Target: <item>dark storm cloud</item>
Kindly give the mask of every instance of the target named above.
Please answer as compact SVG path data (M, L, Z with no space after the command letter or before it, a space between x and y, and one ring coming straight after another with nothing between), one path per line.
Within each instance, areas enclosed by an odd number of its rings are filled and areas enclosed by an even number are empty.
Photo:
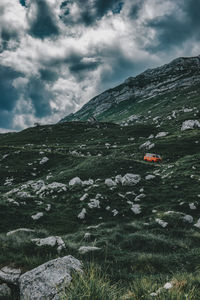
M122 1L110 0L96 0L95 3L96 10L97 12L97 16L101 17L110 10L115 11L113 12L119 13L121 11L123 4L123 2Z
M13 82L16 78L23 77L23 74L14 70L9 67L1 66L0 64L0 110L2 110L11 111L14 107L19 97L19 91L14 87Z
M40 80L40 78L32 77L30 79L26 89L25 96L30 99L35 112L35 116L39 118L41 118L46 116L51 115L52 111L51 110L50 104L50 100L52 100L52 95L45 86L43 82L43 81Z
M47 68L43 69L40 69L39 71L41 78L42 81L51 82L53 82L57 80L59 76L58 72L55 71Z
M72 64L71 64L69 68L71 72L76 73L78 73L82 71L87 72L97 69L97 68L100 64L100 62L96 61L92 62L88 61L84 62L85 61L79 61L79 62Z
M138 17L139 15L139 13L142 8L145 1L146 0L140 0L136 2L131 5L129 12L129 17L134 19Z
M173 47L179 47L185 42L191 38L194 38L200 41L200 1L192 0L186 0L184 1L178 1L178 5L180 10L184 13L184 17L180 17L178 10L174 10L172 13L167 15L163 17L159 17L155 19L148 22L147 27L148 26L156 30L157 36L157 44L149 46L146 48L151 51L164 51L168 50Z
M30 27L29 34L37 38L45 39L43 38L54 36L59 34L59 31L58 26L55 20L55 17L52 11L48 5L45 0L35 0L30 4L36 6L36 15L30 22Z
M14 40L15 41L19 41L18 37L18 33L10 28L4 27L6 28L2 27L0 34L1 40L0 49L0 53L9 48L9 42Z
M79 9L79 14L76 19L75 23L81 23L87 26L90 26L103 17L108 11L112 11L115 14L119 14L122 9L123 5L123 2L119 0L118 1L114 0L94 0L93 2L86 0L77 0L76 3L78 5ZM63 1L60 7L62 12L60 16L64 23L68 24L72 24L73 23L73 19L70 15L71 12L70 9L73 3L73 1L68 0L70 1Z

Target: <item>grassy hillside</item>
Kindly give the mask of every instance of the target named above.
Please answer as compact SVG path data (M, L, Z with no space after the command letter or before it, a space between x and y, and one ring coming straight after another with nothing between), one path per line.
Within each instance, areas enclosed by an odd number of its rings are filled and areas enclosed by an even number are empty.
M200 299L199 287L200 283L200 225L198 221L200 217L200 128L181 131L182 122L189 119L199 119L197 96L193 99L192 106L186 105L191 111L183 111L183 104L180 98L181 107L174 113L166 101L165 120L157 105L151 117L160 116L156 119L148 118L148 111L144 113L144 118L137 122L128 122L122 126L110 123L71 122L30 128L18 133L0 134L0 267L8 265L21 268L25 272L55 257L70 254L83 261L85 272L83 276L74 279L72 284L62 296L63 299L152 299L151 293L157 293L157 299ZM58 254L57 247L44 246L38 247L31 239L53 236L61 236L67 247ZM106 185L105 180L109 178L114 181L117 175L124 176L128 173L140 175L140 180L134 185L118 183L112 187ZM147 163L142 160L145 152L160 153L164 159L162 164ZM94 246L101 249L81 255L79 250L80 246ZM70 186L69 181L77 176L83 181L94 180L81 185ZM10 235L6 233L19 228L30 228L33 232L20 232ZM155 146L150 150L141 145L148 141ZM173 283L171 289L161 289L167 282ZM31 218L39 212L44 214L37 220ZM167 136L154 137L162 131L168 132ZM78 217L82 210L86 209L85 218ZM62 184L56 186L55 182Z

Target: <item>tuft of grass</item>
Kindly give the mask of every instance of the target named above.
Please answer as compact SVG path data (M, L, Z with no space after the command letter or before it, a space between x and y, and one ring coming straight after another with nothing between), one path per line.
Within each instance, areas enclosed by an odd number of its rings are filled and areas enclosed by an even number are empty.
M82 273L74 274L73 279L70 285L66 287L60 300L78 300L76 299L83 300L118 300L120 296L120 290L117 286L112 284L106 275L102 273L101 269L93 264L92 264Z

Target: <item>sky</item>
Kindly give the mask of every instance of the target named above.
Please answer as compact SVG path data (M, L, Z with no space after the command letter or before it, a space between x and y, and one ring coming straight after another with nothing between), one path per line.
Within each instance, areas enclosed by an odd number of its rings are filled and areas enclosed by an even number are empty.
M182 56L194 56L200 54L200 0L73 0L0 0L0 132L18 131L31 126L36 122L43 124L55 123L67 115L78 110L93 97L100 93L121 83L129 76L135 76L143 71L169 62L173 59Z

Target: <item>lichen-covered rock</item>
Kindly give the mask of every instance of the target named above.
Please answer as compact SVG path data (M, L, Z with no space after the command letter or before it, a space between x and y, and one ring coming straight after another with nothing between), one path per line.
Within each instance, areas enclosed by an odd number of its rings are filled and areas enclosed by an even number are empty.
M45 300L43 299L60 300L60 292L62 291L63 285L67 286L71 282L72 278L71 275L72 271L81 271L81 262L73 257L71 256L67 256L52 260L22 275L19 280L20 284L20 300Z
M65 244L61 237L57 236L49 236L51 237L43 238L44 239L36 238L31 240L31 241L36 243L37 246L49 246L53 247L57 245L57 251L59 252L66 248Z
M140 149L144 148L148 150L152 149L155 145L156 144L149 142L151 141L148 141L146 142L141 145L140 145L139 149Z
M107 178L105 181L105 185L108 185L106 186L111 187L116 186L116 182L111 179L112 178Z
M42 218L44 214L42 212L38 212L37 214L31 216L31 217L33 220L37 220L41 218L41 216Z
M79 249L79 253L84 254L92 251L96 251L101 249L102 248L91 246L81 246Z
M141 209L140 205L136 204L134 205L132 205L131 210L132 210L134 214L140 214L141 213Z
M39 163L41 164L45 164L49 159L50 158L44 157L43 157Z
M155 178L155 175L148 174L145 178L146 180L150 180Z
M168 135L168 132L159 132L155 137L155 138L166 137L164 136Z
M81 219L85 219L86 211L86 210L84 207L81 212L78 214L78 218Z
M118 184L122 183L122 176L121 175L117 175L115 178L115 182Z
M82 185L82 180L78 177L76 177L72 179L69 181L69 186L80 185Z
M26 228L18 228L18 229L11 231L7 232L7 236L9 236L19 232L24 232L28 233L35 232L35 230Z
M18 284L18 281L21 274L21 270L19 269L12 268L8 266L3 267L0 271L0 280L3 282L10 283L16 285Z
M197 222L197 223L194 224L194 226L200 229L200 217Z
M156 220L156 224L157 222L161 227L165 228L168 224L168 223L158 218L156 218L155 222Z
M200 122L197 120L187 120L182 123L181 131L183 131L196 128L200 128Z
M136 184L141 180L141 176L137 174L135 174L127 173L124 177L123 175L122 181L122 185L127 186L131 186Z

